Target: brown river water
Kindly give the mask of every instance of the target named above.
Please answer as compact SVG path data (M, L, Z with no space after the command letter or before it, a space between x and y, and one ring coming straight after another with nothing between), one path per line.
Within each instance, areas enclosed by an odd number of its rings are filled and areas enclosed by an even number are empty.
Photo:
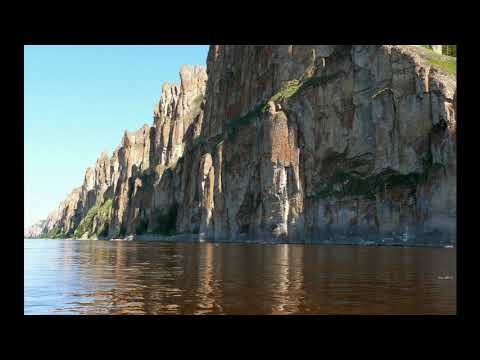
M148 241L92 241L24 239L24 314L312 314L456 314L456 249L444 248L369 246L244 244L209 243L168 243Z

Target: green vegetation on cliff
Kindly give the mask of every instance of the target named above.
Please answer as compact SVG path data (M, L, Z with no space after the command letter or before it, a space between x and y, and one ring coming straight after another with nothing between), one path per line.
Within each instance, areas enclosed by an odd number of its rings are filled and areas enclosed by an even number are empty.
M54 227L47 233L46 237L52 239L59 239L68 238L68 236L66 233L62 232L60 228L56 227Z
M113 203L112 199L108 199L98 210L98 216L99 216L104 219L108 218L110 216L110 212L112 208L112 203Z
M298 80L293 80L285 83L285 84L280 91L273 95L266 103L262 109L262 112L265 112L267 110L267 106L268 102L273 101L271 102L277 103L289 98L296 94L302 87L302 83Z
M50 229L47 234L46 236L47 238L51 238L52 239L56 237L57 235L61 230L59 228L55 227L51 229Z
M456 74L456 70L457 66L456 64L456 60L452 59L453 60L433 59L429 59L429 62L434 66L438 67L443 70L451 74Z
M74 236L79 238L83 236L86 232L89 237L92 231L94 217L97 215L98 209L95 205L88 212L86 216L82 220L77 228L74 233Z
M112 206L112 200L108 199L100 208L95 206L90 209L87 214L82 220L77 228L74 233L74 236L80 238L86 234L87 234L87 237L94 235L94 221L95 217L99 225L96 230L95 234L99 236L106 236L108 230L110 214Z
M346 197L360 196L368 199L375 200L375 195L378 193L388 189L403 187L414 189L420 181L421 174L416 173L402 174L392 171L386 171L380 174L367 177L362 177L357 175L344 172L338 172L328 179L328 181L321 185L320 190L309 196L311 198L325 198L334 197L338 199Z
M456 57L457 55L457 45L440 45L442 48L441 53L442 51L442 55L450 56L452 57ZM433 49L432 45L419 45L419 46L433 51Z
M227 134L229 139L233 140L239 129L252 123L260 116L267 111L269 101L278 103L290 98L296 96L309 89L324 85L340 76L339 72L331 74L324 74L311 77L303 81L295 79L285 83L283 87L266 101L257 106L246 114L242 116L238 116L228 121L227 122ZM431 45L420 45L420 47L430 50L428 51L423 50L422 54L431 65L450 74L456 74L456 45L443 45L445 55L441 55L434 52Z
M339 73L315 76L302 81L296 79L286 82L281 89L266 101L257 106L246 114L227 121L227 134L229 139L233 140L236 134L240 128L248 125L254 122L256 118L260 116L267 111L269 102L279 103L285 100L300 94L304 91L313 88L324 85L331 81L339 76Z
M433 51L431 45L409 45L408 47L412 49L417 49L416 52L424 58L434 67L450 74L455 75L456 73L457 62L456 59L456 45L444 45L443 55ZM429 51L423 50L428 49Z
M426 183L431 177L435 171L443 167L438 164L433 164L431 157L427 157L424 161L423 173L415 173L402 174L392 170L387 170L379 174L365 177L359 175L354 173L349 173L342 171L337 171L326 181L320 185L320 189L312 194L307 195L308 198L316 198L316 199L333 197L339 199L347 197L351 197L358 196L373 200L376 194L388 189L397 188L403 188L414 189L419 185Z
M99 236L107 236L109 227L111 212L113 200L109 199L99 208L97 216L99 219L100 225L96 233Z
M227 122L227 134L229 139L232 140L234 139L239 129L250 124L254 122L256 118L260 116L263 113L267 103L258 106L243 116L239 116Z

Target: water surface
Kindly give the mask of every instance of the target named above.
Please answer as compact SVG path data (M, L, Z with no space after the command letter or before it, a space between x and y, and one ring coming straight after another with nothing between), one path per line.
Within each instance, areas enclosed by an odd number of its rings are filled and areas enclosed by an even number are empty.
M58 240L24 239L24 314L456 314L456 249L371 246L226 244L206 243L183 243Z

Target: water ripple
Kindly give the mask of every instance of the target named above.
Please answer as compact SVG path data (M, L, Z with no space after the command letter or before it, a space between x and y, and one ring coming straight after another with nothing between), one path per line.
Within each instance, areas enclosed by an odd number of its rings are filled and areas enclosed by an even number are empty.
M456 258L454 249L437 248L362 247L352 246L237 244L134 242L112 242L104 241L86 242L70 240L35 240L24 241L24 314L31 314L231 314L454 314L456 310Z

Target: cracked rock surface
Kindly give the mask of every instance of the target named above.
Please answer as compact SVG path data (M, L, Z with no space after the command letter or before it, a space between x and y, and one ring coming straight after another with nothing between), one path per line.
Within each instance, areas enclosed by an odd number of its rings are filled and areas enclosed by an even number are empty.
M214 45L208 50L207 67L184 65L180 71L181 84L163 84L161 98L154 110L154 122L134 132L125 132L121 144L109 158L104 152L92 168L87 169L83 185L73 191L44 222L41 234L54 233L71 236L90 212L92 216L90 237L113 238L136 234L168 234L189 233L202 238L220 241L261 240L279 242L327 241L332 242L392 241L420 243L426 239L440 243L455 241L456 227L456 76L432 65L419 49L397 45ZM111 199L108 216L93 215L92 209L101 209Z

